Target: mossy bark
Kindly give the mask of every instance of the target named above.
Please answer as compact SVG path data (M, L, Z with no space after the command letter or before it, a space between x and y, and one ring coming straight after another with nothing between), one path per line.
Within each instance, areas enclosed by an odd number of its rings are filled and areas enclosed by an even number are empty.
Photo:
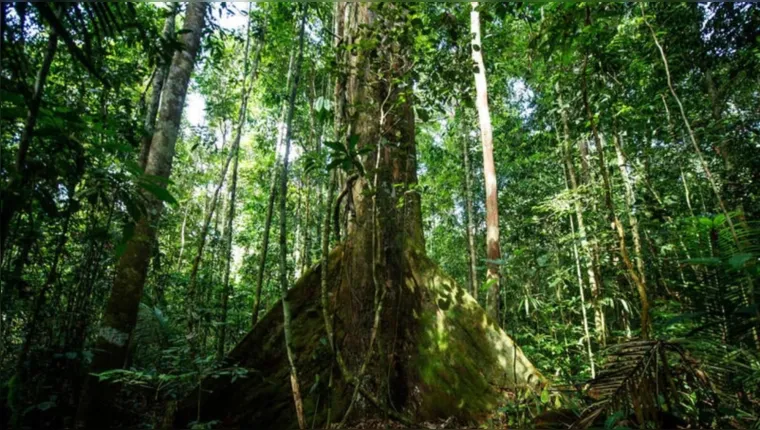
M406 352L402 360L389 360L390 351L376 347L369 368L362 380L363 387L372 392L384 403L383 407L397 409L416 422L453 417L461 423L480 423L506 401L506 393L524 387L538 387L543 378L511 339L486 314L473 298L414 246L407 245L403 253L404 268L400 294L414 302L414 313L398 318L404 326L395 334L393 320L383 320L377 345L389 345L394 336L398 347ZM228 378L208 379L202 385L200 413L201 421L219 420L227 426L266 428L297 428L297 422L289 385L289 367L284 347L282 307L274 307L228 356L228 364L248 368L248 376L233 382ZM309 422L324 426L328 403L334 417L340 418L347 407L353 390L341 377L327 342L319 296L320 266L315 266L303 276L289 292L292 314L293 346L303 387L305 416ZM330 282L330 298L335 314L335 337L353 372L365 349L351 349L352 344L361 343L352 327L346 325L352 304L340 302L351 296L335 294L340 282ZM341 246L330 254L328 279L340 281L349 257L346 246ZM198 417L198 393L197 389L180 407L175 425L184 426ZM384 412L368 404L360 397L352 419L384 416ZM331 371L335 372L333 391L328 401L326 388ZM395 306L387 306L392 313Z

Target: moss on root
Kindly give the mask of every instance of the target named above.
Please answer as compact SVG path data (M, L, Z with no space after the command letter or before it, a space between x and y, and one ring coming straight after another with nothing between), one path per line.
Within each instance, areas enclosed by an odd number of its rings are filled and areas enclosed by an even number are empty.
M543 379L518 347L495 322L491 320L473 297L460 287L437 266L417 250L409 249L407 253L407 262L411 265L414 285L422 290L424 295L422 313L419 317L422 329L418 344L418 354L412 365L420 375L419 385L421 404L415 418L422 420L429 420L454 416L461 422L481 422L503 402L505 392L524 387L537 387Z
M454 417L459 422L480 423L505 401L507 392L519 387L540 385L541 376L512 341L485 313L475 300L446 275L419 250L409 245L404 253L403 293L420 301L406 323L416 327L400 331L404 338L406 359L396 365L405 379L403 389L409 392L404 401L401 412L418 422ZM297 428L297 423L290 390L289 371L284 345L281 306L275 306L228 356L228 362L250 369L248 377L233 382L224 378L207 380L202 383L200 421L220 420L226 426L269 428ZM333 422L340 420L350 400L352 387L343 380L333 361L326 337L320 302L320 266L315 266L303 276L289 292L293 308L294 347L304 399L304 410L309 422L324 427L328 403L327 382L332 370L334 379L330 402ZM363 379L364 386L382 400L396 387L384 387L386 374L370 370ZM331 293L335 290L341 275L341 265L348 261L342 247L331 252L328 267ZM183 402L178 412L176 424L182 426L197 418L198 390ZM383 413L360 399L353 418L382 417ZM336 339L343 339L351 330L336 323ZM387 352L378 347L373 358L380 362ZM337 309L347 304L334 302L340 295L330 294L332 305ZM346 351L348 355L361 356L365 351Z

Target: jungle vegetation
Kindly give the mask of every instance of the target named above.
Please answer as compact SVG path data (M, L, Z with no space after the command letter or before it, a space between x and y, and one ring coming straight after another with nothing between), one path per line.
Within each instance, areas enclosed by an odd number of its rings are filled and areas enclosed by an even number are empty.
M0 23L0 427L12 429L79 428L607 428L760 428L760 10L749 2L1 2Z

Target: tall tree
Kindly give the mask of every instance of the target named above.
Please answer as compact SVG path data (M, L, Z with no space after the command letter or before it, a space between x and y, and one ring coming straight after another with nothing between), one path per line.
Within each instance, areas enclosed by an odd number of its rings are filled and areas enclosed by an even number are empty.
M159 58L152 80L150 100L146 109L144 123L144 135L141 144L139 158L140 167L145 169L149 154L156 123L156 119L161 100L161 96L169 70L171 56L169 59ZM170 3L170 9L164 23L162 34L162 38L167 42L173 41L175 36L175 24L178 5Z
M155 194L145 193L148 207L138 221L117 266L112 289L101 323L92 364L90 370L91 375L123 366L127 358L128 340L135 326L139 304L141 299L156 229L155 225L162 211L163 203ZM188 3L181 39L183 45L182 50L175 53L166 81L157 123L145 171L146 175L161 179L155 186L165 188L172 169L172 162L187 91L200 45L205 19L206 3ZM104 427L108 424L112 389L93 376L87 376L77 415L77 425L88 427Z
M291 311L293 345L304 349L292 356L279 349L252 354L262 342L276 344L286 339L283 307L270 311L228 358L232 363L249 368L265 361L278 368L277 387L257 379L245 389L246 403L237 402L236 384L228 379L204 382L205 392L197 392L181 407L177 423L183 425L193 416L199 395L204 405L200 419L216 416L222 410L236 422L276 427L295 427L297 414L294 407L251 410L248 402L291 403L292 392L287 381L292 369L289 358L295 358L300 381L328 381L333 368L337 373L327 409L347 423L364 416L388 416L408 424L423 416L432 419L455 412L465 421L485 411L507 386L540 384L542 378L512 341L463 288L459 287L425 256L420 195L417 190L416 133L410 70L414 67L411 54L413 4L387 4L380 8L370 2L349 2L345 6L342 44L363 48L347 51L345 82L335 87L345 88L347 136L339 142L330 142L333 157L350 172L343 191L351 194L349 210L356 213L344 239L326 258L327 265L306 273L285 295ZM463 369L473 396L439 397L444 403L431 402L415 403L416 392L440 393L455 392L460 382L438 377L440 370L453 367ZM326 336L333 360L319 359L310 339ZM304 416L313 416L318 426L326 422L326 409L304 401ZM320 293L323 273L328 272L329 290ZM450 354L447 345L457 344L460 354ZM487 375L501 375L494 387ZM472 368L463 364L471 360L479 364ZM357 393L366 401L355 401ZM429 368L429 373L414 370Z
M252 308L252 326L256 325L258 321L261 304L261 295L265 277L266 275L265 271L269 247L270 234L274 211L274 206L276 201L278 186L281 180L279 176L281 172L278 157L283 144L284 134L284 130L288 106L286 102L290 94L286 94L287 96L281 105L280 119L277 125L277 139L275 147L276 159L274 168L270 172L270 183L264 229L259 250L259 255L258 268L256 274L256 286L254 300ZM291 88L291 81L294 71L294 63L296 51L294 46L290 53L286 82L286 91Z
M493 134L488 99L488 93L485 64L483 58L483 48L481 38L481 32L479 2L471 2L470 23L470 30L472 34L472 58L475 64L474 73L476 92L476 105L478 113L483 155L486 203L486 240L488 265L487 280L489 284L486 301L486 310L495 321L500 321L499 310L500 272L499 268L501 256L499 237L498 188L494 159L493 144Z

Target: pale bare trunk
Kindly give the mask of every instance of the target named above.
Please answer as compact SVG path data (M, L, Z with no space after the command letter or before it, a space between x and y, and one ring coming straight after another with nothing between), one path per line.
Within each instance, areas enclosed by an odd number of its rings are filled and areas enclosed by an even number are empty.
M487 277L489 285L487 294L486 307L487 312L495 322L500 323L499 308L500 274L499 266L501 258L499 239L498 190L494 159L492 128L488 101L486 72L483 59L482 52L479 6L479 2L471 2L471 32L473 36L472 45L472 58L475 64L475 71L474 76L477 96L476 103L478 112L483 152L486 200L487 255L488 263Z
M185 232L186 234L186 226L190 204L189 200L186 204L185 210L184 212L180 235L180 249L178 257L176 270L180 270L186 241Z
M573 255L575 260L577 277L578 281L581 304L582 315L583 321L584 335L586 339L588 359L589 359L591 373L591 377L595 379L595 366L590 334L587 314L583 279L578 249L575 239L573 241ZM571 229L573 236L576 234L572 216L569 217Z

